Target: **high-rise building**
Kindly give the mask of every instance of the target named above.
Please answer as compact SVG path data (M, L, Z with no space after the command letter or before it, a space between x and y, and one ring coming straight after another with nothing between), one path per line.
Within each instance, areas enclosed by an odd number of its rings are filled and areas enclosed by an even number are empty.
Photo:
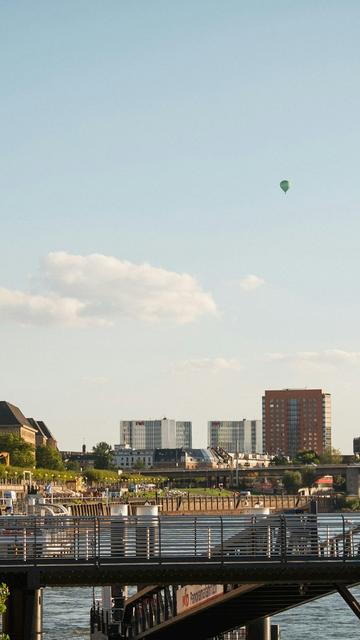
M293 458L299 450L314 450L319 454L331 447L331 395L319 389L284 389L282 390L266 390L262 400L263 404L263 440L264 452L270 454L282 454Z
M191 442L192 438L191 431L191 422L186 421L180 422L165 418L154 420L122 420L120 423L120 446L128 446L133 449L142 450L144 449L151 450L162 448L191 447Z
M176 448L180 448L191 449L192 447L192 425L191 421L176 421Z
M231 453L262 453L263 449L262 438L262 422L259 420L250 420L245 419L236 421L208 421L208 447L220 447Z

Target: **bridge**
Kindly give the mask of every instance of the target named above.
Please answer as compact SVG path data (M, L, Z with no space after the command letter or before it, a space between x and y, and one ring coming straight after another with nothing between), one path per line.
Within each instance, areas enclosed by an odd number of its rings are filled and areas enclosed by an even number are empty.
M223 516L105 516L101 517L37 516L13 516L0 518L0 579L10 585L11 595L6 629L12 640L29 640L34 638L21 622L26 619L28 628L36 626L36 592L41 587L55 585L138 585L146 588L126 604L125 619L128 637L166 638L171 625L171 638L183 637L188 630L190 618L199 620L199 639L209 637L209 631L225 625L236 626L328 593L338 587L347 598L346 586L360 582L360 514L295 514ZM181 585L226 585L217 600L199 610L178 616L169 593ZM140 610L148 613L143 615L144 624L137 627ZM17 614L18 628L11 621L14 610L24 615ZM160 590L168 587L167 596Z
M227 486L229 485L234 486L236 477L240 478L248 476L254 473L268 477L281 477L287 471L302 471L312 469L319 475L337 475L346 476L348 468L357 468L358 473L360 470L360 465L334 464L319 464L315 466L309 465L293 465L283 466L277 465L265 467L255 467L239 466L238 469L234 468L196 468L192 469L170 468L142 469L141 474L147 476L162 476L171 481L184 484L184 486L188 486L189 481L205 478L207 482L208 486L222 482Z

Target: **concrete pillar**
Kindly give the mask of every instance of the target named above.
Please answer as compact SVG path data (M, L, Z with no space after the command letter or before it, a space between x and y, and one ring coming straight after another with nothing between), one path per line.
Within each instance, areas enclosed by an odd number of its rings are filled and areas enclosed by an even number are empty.
M271 620L270 616L265 618L260 618L250 623L246 628L247 632L247 637L246 635L247 640L271 640Z
M10 594L6 604L7 608L6 612L3 617L3 632L9 634L11 640L42 640L42 616L43 588L34 589L17 587L11 587Z
M137 556L142 557L149 558L159 554L159 538L158 505L144 505L140 506L137 506L136 541L136 550Z
M110 514L112 518L110 526L111 530L111 556L121 558L125 557L127 552L127 537L128 533L127 528L128 506L127 504L116 504L110 503Z
M360 477L359 473L360 469L358 465L349 465L346 470L346 491L348 495L352 495L360 498L360 483L359 481Z
M43 588L35 590L34 615L34 631L33 640L42 640L43 634Z
M271 625L271 640L280 640L280 629L279 625L274 624L276 625Z

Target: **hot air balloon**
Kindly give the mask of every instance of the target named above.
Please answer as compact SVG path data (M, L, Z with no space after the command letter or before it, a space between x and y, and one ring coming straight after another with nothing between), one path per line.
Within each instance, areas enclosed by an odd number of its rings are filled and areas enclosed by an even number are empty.
M284 192L286 194L290 187L290 181L288 180L283 180L280 182L280 186L281 188Z

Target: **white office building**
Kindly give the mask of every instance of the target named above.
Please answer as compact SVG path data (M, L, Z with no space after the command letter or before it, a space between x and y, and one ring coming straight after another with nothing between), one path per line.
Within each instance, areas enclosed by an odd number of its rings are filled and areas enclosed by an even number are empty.
M262 430L262 420L250 420L244 419L242 420L231 421L216 420L208 422L208 446L213 448L220 447L231 453L263 453Z
M114 460L116 467L121 469L144 468L151 468L153 464L154 451L150 450L136 450L120 445L114 445Z
M180 448L191 449L192 447L192 423L189 421L176 421L176 448Z
M187 421L177 421L163 417L162 419L150 420L124 420L120 421L120 446L126 446L132 449L140 450L144 449L151 450L166 448L191 448L192 441L191 422Z

